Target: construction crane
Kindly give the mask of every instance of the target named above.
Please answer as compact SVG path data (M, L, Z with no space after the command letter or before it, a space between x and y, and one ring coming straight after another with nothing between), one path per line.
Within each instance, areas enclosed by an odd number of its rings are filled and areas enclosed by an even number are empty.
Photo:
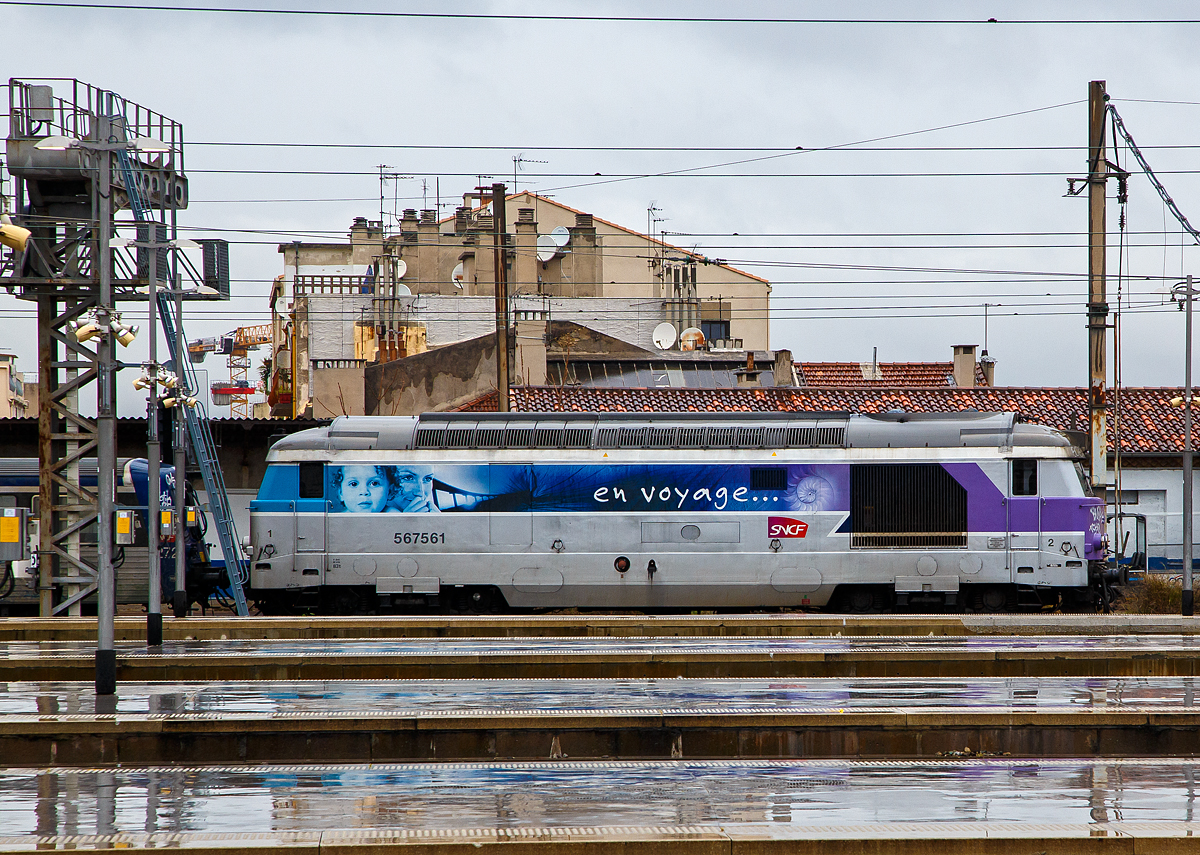
M236 418L250 418L249 397L255 393L255 388L249 381L251 362L249 351L272 343L272 325L265 324L237 328L231 332L216 336L196 339L187 343L190 362L201 363L209 353L226 355L230 375L228 382L214 382L210 388L213 404L217 406L231 405L231 417Z

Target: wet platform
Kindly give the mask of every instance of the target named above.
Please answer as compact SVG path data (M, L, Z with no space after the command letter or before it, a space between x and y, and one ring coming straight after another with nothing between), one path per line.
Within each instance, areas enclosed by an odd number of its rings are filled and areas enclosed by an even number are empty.
M170 641L240 639L336 639L537 637L778 636L886 636L1051 635L1200 634L1200 616L1035 613L1018 615L835 615L800 613L765 614L655 615L561 614L484 616L452 615L413 617L246 617L214 616L164 619L164 637ZM95 641L95 618L0 618L0 641ZM145 618L119 617L115 623L115 637L120 641L145 641Z
M926 636L887 636L566 637L422 638L351 640L246 640L175 641L153 649L133 641L116 644L118 681L441 678L818 677L1195 676L1200 673L1200 636L1162 634L1158 635ZM94 673L94 645L85 642L59 641L0 642L0 681L90 680Z
M0 852L77 848L181 848L196 851L380 852L400 847L428 852L495 848L511 854L567 849L574 853L840 853L1195 852L1198 764L1179 760L1002 760L936 761L577 762L349 765L319 764L242 767L147 767L94 769L0 770Z
M372 680L122 684L115 697L97 698L92 683L0 683L0 756L11 766L220 762L458 760L577 758L916 757L1002 755L1037 756L1158 756L1195 754L1200 748L1200 708L1196 678L812 679L662 679Z

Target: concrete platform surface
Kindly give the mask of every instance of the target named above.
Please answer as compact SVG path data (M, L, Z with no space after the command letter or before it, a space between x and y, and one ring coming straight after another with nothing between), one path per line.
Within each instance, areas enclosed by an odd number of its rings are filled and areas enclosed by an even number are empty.
M1200 749L1200 707L1196 703L1196 678L1044 678L990 679L646 679L287 681L122 684L117 695L98 698L91 683L0 683L0 757L10 766L179 763L354 762L575 759L906 758L1012 755L1034 757L1137 756L1194 756Z
M1200 674L1200 635L1152 635L964 636L886 636L586 637L544 637L264 640L236 639L169 642L154 650L135 642L117 643L118 680L196 680L550 677L766 677L877 676L881 677L1123 676L1191 676ZM0 681L88 680L94 672L94 644L77 641L0 642Z
M750 853L755 852L1195 852L1197 764L1184 760L964 760L929 762L764 761L742 762L409 764L0 770L0 852L55 848L188 848L194 851L381 851L392 848L461 849L503 846L505 851Z
M565 636L629 637L634 636L792 636L825 635L862 636L945 635L993 635L1200 634L1200 618L1168 615L1089 614L841 615L798 613L671 615L553 614L478 616L467 615L319 617L267 617L193 616L181 620L164 615L164 638L173 641L198 639L439 638ZM96 640L96 618L8 618L0 618L0 641ZM114 629L117 640L134 642L145 639L146 621L141 617L117 617Z

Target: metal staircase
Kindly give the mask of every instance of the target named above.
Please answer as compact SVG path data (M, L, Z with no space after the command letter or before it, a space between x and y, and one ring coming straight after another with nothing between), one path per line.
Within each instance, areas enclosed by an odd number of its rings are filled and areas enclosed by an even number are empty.
M240 543L205 409L198 403L194 408L181 405L194 459L200 469L204 486L209 499L209 509L217 528L220 544L225 558L226 570L238 616L248 616L248 608L243 586L249 581L248 563L242 556ZM193 395L198 389L197 377L186 352L179 353L177 347L179 340L186 340L182 328L182 317L170 293L158 291L157 302L161 324L182 385ZM131 209L137 222L148 226L148 236L157 237L157 224L149 215L140 191L142 178L137 161L124 150L118 150L118 161ZM177 473L177 477L183 477L185 473Z
M195 461L199 467L209 500L209 508L216 526L238 615L247 617L248 611L243 586L248 580L248 563L242 556L240 543L205 409L200 402L194 407L180 406L185 416L187 430ZM160 292L157 299L160 318L170 351L182 383L193 395L198 388L196 374L186 353L177 352L178 339L183 337L181 320L178 316L176 303L168 293Z

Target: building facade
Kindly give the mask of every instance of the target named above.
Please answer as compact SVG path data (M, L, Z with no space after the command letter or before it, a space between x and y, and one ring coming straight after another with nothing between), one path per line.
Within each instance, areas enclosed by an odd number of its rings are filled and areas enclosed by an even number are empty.
M484 198L468 194L453 217L439 220L434 211L405 210L397 233L385 235L380 224L358 218L351 229L349 243L281 243L285 273L276 280L270 300L276 339L268 383L273 415L326 417L362 412L368 398L354 392L367 368L474 341L447 369L455 376L445 385L456 392L444 400L432 394L414 395L408 406L444 407L462 402L495 376L495 354L484 355L495 328L496 251L494 214ZM552 334L555 321L565 321L642 352L695 348L731 352L769 350L770 284L764 279L525 191L506 198L502 255L506 276L514 344L509 373L515 385L546 383L546 349L573 350L575 335L556 342ZM468 363L483 372L490 360L490 375L465 373ZM670 324L672 343L663 347L663 324Z
M14 354L0 353L0 414L0 418L22 418L28 416L36 416L37 405L36 380L27 386L23 373L15 370L15 363L17 358ZM32 402L27 396L27 392L33 397Z

